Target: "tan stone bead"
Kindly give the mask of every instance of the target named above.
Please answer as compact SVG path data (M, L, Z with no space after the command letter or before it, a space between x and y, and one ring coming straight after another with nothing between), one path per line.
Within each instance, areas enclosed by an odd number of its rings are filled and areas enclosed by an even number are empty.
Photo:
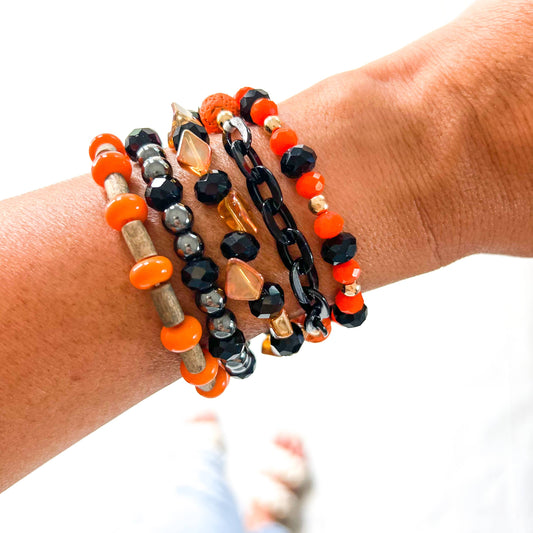
M289 337L293 334L293 330L291 322L288 314L286 310L282 309L279 313L270 317L269 322L272 335L278 338L285 338Z
M263 125L264 129L268 134L272 134L274 130L280 128L282 124L280 118L276 115L269 115L265 120Z
M318 214L328 209L328 204L325 197L322 195L317 195L310 199L308 204L310 211L314 214Z
M252 217L249 212L249 208L241 196L232 188L226 197L218 204L218 214L231 230L236 231L243 231L248 233L257 234L258 229Z
M361 285L359 285L356 280L356 282L346 285L343 286L342 291L346 296L351 296L349 297L356 296L360 291L361 293Z
M185 130L182 134L177 153L177 160L181 167L182 167L198 176L202 176L208 172L211 160L212 149L209 145L189 130Z
M235 258L228 259L226 274L225 291L228 298L236 300L247 301L251 301L256 300L260 297L264 282L264 279L262 275L245 262Z

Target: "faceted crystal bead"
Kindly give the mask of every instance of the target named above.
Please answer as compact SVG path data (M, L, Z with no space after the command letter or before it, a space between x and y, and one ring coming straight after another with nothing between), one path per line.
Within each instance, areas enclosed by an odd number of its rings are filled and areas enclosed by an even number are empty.
M261 89L251 89L245 93L240 100L240 114L247 122L252 122L251 114L251 109L253 105L257 100L265 98L269 100L269 96L267 92Z
M199 309L210 316L220 316L224 311L226 303L226 296L222 288L217 287L207 292L196 294L196 304Z
M286 310L282 309L281 311L271 316L269 321L270 329L273 338L277 338L277 339L290 337L292 334L292 330L293 328L288 314Z
M230 360L226 362L226 371L233 377L244 379L250 376L255 371L256 363L255 355L250 350L247 344L239 355L235 356Z
M194 187L197 199L202 203L209 205L219 204L228 194L232 186L227 174L223 171L215 170L204 175L196 182Z
M205 142L194 134L189 130L185 130L181 138L180 143L177 149L177 161L182 167L199 176L206 174L208 172L211 160L211 147Z
M161 145L161 141L157 133L152 128L139 128L133 130L126 139L125 144L125 148L128 155L133 161L137 161L137 153L141 147L147 144L154 144Z
M233 230L257 234L258 230L254 221L249 212L249 208L248 207L240 195L233 189L232 189L224 199L218 204L218 211L219 215L229 228Z
M271 348L274 354L280 356L289 356L298 352L304 341L304 336L299 326L295 323L291 323L293 331L292 335L282 338L277 338L272 335L270 338Z
M281 160L281 169L284 175L291 178L299 178L302 174L312 171L316 163L316 154L310 147L300 144L291 148L284 153Z
M198 113L194 113L184 108L177 103L173 103L172 108L174 112L171 131L169 134L169 140L171 141L174 148L179 146L182 133L187 129L199 137L208 144L209 142L209 137L205 128L200 122Z
M255 237L250 233L239 231L235 231L225 235L220 246L222 253L227 259L236 258L246 262L249 262L257 257L260 247L259 243Z
M263 288L261 295L257 300L249 302L249 305L251 313L258 318L263 319L269 318L282 310L284 305L284 292L281 286L275 283L265 282Z
M189 261L184 267L181 272L182 281L188 288L202 292L207 292L213 287L218 277L219 268L210 258L205 258L196 259Z
M208 341L209 351L213 356L220 359L227 360L241 353L245 346L245 339L243 333L238 328L232 336L222 339L210 336Z
M327 262L333 265L344 263L351 259L355 254L357 250L356 239L352 234L346 232L342 232L335 237L325 240L321 249L322 258Z
M336 305L332 305L332 318L338 323L343 326L348 328L352 328L360 326L366 319L368 312L365 304L361 310L354 314L349 314L341 312Z
M154 209L160 211L164 211L173 204L180 202L182 197L183 187L180 182L175 179L168 179L164 177L159 177L152 180L151 184L145 189L145 198L148 205Z
M210 143L209 135L203 125L196 122L188 122L183 124L172 130L172 143L174 147L179 146L181 138L184 132L188 130L195 135L208 144Z
M261 294L264 282L263 276L246 263L238 259L233 258L228 261L226 273L225 291L229 299L248 301L257 300Z

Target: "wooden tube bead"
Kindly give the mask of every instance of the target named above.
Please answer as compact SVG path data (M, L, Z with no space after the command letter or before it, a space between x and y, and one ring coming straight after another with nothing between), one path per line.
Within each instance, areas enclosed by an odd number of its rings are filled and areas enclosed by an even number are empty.
M178 299L170 283L163 283L157 287L153 288L150 292L154 305L164 327L170 328L176 326L182 322L185 316Z
M129 192L128 182L124 178L121 174L113 173L108 176L104 182L104 188L106 192L108 200L112 200L113 199L120 194L124 194Z
M127 223L122 227L121 231L125 241L135 261L139 261L148 257L157 255L157 252L144 224L141 220L134 220Z
M203 371L206 367L206 361L204 353L202 349L198 343L190 349L180 354L183 364L189 373L197 374Z
M188 370L183 358L181 363L180 370L182 377L188 383L197 386L204 386L213 382L211 386L214 386L214 381L216 377L219 365L218 360L213 357L207 350L203 350L203 354L205 358L205 365L204 369L198 372L191 372Z

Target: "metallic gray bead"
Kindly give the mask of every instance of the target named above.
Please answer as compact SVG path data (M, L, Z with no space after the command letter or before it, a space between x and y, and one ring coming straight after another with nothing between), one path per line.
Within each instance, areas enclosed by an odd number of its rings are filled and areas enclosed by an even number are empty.
M137 152L137 156L139 164L143 165L145 161L152 157L165 157L165 153L162 147L156 144L151 144L151 143L142 146Z
M236 319L234 314L230 310L226 309L222 315L216 317L210 316L207 319L207 326L210 335L216 338L221 339L227 338L233 335L237 328Z
M221 288L216 288L204 293L196 293L196 303L199 309L209 315L220 315L224 310L226 302L226 296L224 290Z
M146 183L150 183L154 178L161 177L172 177L172 168L170 164L164 157L158 156L147 158L142 166L142 175L143 179Z
M162 215L162 220L165 228L172 233L177 234L181 232L189 230L192 226L193 222L193 213L188 207L180 203L175 203L167 208Z
M198 234L189 231L179 234L174 241L174 246L176 254L183 260L188 260L194 257L198 257L203 254L204 246L202 239Z
M241 353L226 361L225 366L227 371L230 376L241 379L244 379L248 377L255 371L256 363L256 358L249 348L248 344L246 344Z

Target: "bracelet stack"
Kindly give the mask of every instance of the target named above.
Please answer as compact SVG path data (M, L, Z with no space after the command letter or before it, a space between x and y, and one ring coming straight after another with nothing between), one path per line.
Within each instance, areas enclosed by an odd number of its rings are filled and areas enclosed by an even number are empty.
M263 90L244 87L233 97L219 93L207 97L197 113L172 103L173 117L168 143L181 167L197 177L194 190L197 200L216 209L218 219L230 230L222 239L220 250L227 260L225 282L219 283L219 267L205 252L204 240L193 230L194 216L190 207L182 202L184 189L174 173L157 133L148 127L132 130L124 144L112 134L101 134L92 141L89 151L93 163L92 174L95 181L106 190L108 202L105 213L106 222L115 230L120 230L136 263L130 271L130 280L134 287L149 291L162 322L161 341L164 347L181 355L181 374L203 397L216 397L226 389L230 376L242 379L249 377L255 370L257 360L227 304L228 300L247 301L254 317L267 320L270 332L263 344L263 353L279 356L289 356L299 351L304 342L323 342L331 333L331 320L350 328L360 326L368 315L358 281L361 269L354 257L357 250L356 237L344 231L344 218L329 209L324 193L325 178L315 170L316 154L312 149L298 142L297 133L282 125L276 105ZM319 278L310 246L287 205L276 177L264 164L252 146L252 134L247 122L261 126L270 137L270 148L280 157L281 173L296 181L296 193L308 200L309 210L315 215L314 232L324 240L321 249L322 259L333 266L333 276L342 286L332 307L319 289ZM227 173L211 168L210 134L221 133L224 147L245 179L248 196L275 242L279 256L288 273L289 285L304 314L292 322L285 308L284 289L278 284L267 281L251 264L259 254L258 225L241 192L234 187ZM174 267L169 259L158 254L143 223L149 207L160 212L163 226L174 237L174 251L183 264L181 278L184 285L194 291L197 307L206 314L207 348L201 348L202 326L195 317L184 315L170 281ZM133 169L130 160L138 164L146 186L144 199L129 192L128 183Z

